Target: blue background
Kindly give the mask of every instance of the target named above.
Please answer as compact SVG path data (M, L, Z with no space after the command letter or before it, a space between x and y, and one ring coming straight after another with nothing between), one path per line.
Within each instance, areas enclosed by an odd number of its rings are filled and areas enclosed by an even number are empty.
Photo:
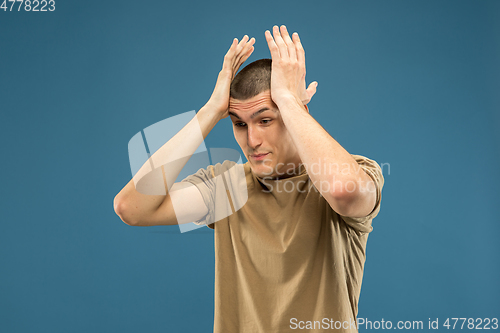
M213 324L214 232L206 227L181 234L177 226L133 227L124 224L113 211L113 198L131 178L127 147L129 139L140 130L163 119L202 107L211 95L224 56L234 37L241 39L244 34L256 37L256 49L247 62L270 57L263 31L281 23L300 34L306 52L307 82L319 81L318 91L310 104L311 115L350 153L363 155L391 166L384 169L385 182L381 209L370 236L358 317L374 320L422 320L426 326L429 319L453 317L499 317L500 304L499 221L498 214L500 98L500 1L328 1L174 2L152 1L56 1L56 12L16 12L0 11L0 99L2 156L0 198L0 332L211 332ZM237 148L228 118L217 125L205 141L208 147Z

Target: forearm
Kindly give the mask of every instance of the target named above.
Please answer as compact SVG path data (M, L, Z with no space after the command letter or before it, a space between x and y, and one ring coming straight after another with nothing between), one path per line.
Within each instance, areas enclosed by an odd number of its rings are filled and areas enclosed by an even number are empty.
M358 189L372 179L361 169L356 161L306 110L302 103L295 98L291 97L279 101L278 107L284 123L297 149L302 162L304 165L311 180L316 187L325 198L346 198L347 194L356 194ZM354 186L350 183L354 181Z
M135 218L149 214L155 211L163 202L173 184L189 159L220 119L220 115L207 103L205 106L201 108L193 119L187 124L173 137L154 153L143 165L124 188L118 193L114 200L115 210L122 218L121 214L131 216Z
M199 111L193 119L173 137L152 155L133 177L131 181L125 186L115 198L114 203L115 212L125 221L124 215L130 216L129 221L136 221L148 216L157 211L164 201L168 204L168 193L184 166L219 120L228 116L228 110L231 82L239 68L253 52L255 39L245 35L240 42L235 38L230 48L224 57L223 66L218 76L215 88L208 102Z
M220 119L220 114L207 103L197 112L196 116L175 135L152 155L149 161L146 162L133 178L138 180L153 169L157 170L162 169L164 176L164 181L160 182L162 184L166 183L168 188L163 188L166 192L170 189L187 162L203 141ZM157 180L154 185L158 184Z
M341 215L350 216L365 216L373 209L376 199L376 191L367 191L368 187L373 188L374 182L349 153L320 126L310 115L304 106L316 92L316 85L311 84L309 88L305 89L305 53L297 33L290 37L285 26L273 26L274 39L269 31L266 31L266 38L272 57L271 92L272 97L279 109L283 121L288 131L312 182L334 210Z

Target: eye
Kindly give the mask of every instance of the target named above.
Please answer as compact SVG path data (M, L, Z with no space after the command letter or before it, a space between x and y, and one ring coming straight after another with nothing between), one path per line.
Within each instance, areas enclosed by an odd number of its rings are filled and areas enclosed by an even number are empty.
M237 127L243 127L247 124L241 122L237 122L233 124Z
M264 119L260 121L263 122L261 123L267 124L271 122L273 120L271 119Z

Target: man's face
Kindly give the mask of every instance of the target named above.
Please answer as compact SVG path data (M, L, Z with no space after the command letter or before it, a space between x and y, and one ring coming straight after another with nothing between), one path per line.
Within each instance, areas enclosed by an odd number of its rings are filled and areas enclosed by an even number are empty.
M274 177L285 178L293 174L293 170L297 167L301 161L292 139L283 122L279 111L276 105L272 100L269 89L249 99L242 101L231 98L229 105L229 114L233 125L233 129L236 140L247 158L254 173L261 177L269 176Z

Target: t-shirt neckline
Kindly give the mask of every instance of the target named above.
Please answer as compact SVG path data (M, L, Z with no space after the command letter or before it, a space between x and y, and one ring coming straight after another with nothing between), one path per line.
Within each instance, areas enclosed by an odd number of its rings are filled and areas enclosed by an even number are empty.
M250 172L253 176L254 177L260 181L281 181L288 180L308 174L307 173L307 171L304 165L305 164L300 164L298 168L298 173L294 175L284 178L275 179L275 178L264 178L257 175L252 171L251 166L249 162L246 163L250 171Z

